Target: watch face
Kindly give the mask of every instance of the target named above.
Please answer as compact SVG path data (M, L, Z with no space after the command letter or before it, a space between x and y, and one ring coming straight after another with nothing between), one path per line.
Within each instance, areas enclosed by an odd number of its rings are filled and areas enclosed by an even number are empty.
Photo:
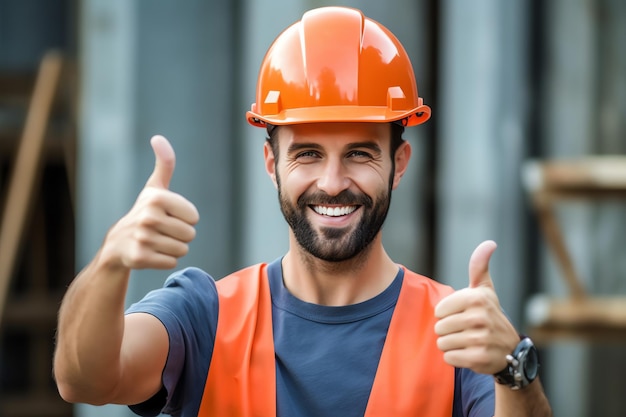
M512 354L507 356L508 366L500 372L494 375L497 383L509 386L512 390L517 390L525 387L535 380L538 374L539 363L537 350L530 339L525 337L519 343Z
M524 361L523 360L524 366L524 373L528 381L532 381L536 378L538 371L538 357L536 349L532 345L526 352L526 357Z

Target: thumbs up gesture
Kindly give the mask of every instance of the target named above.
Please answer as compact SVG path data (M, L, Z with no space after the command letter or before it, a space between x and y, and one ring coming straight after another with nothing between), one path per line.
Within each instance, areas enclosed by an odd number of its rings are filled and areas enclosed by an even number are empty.
M489 261L496 248L495 241L485 241L480 244L471 255L469 263L469 286L453 293L439 302L435 309L435 316L439 319L435 326L435 331L438 336L438 348L444 352L444 360L451 365L460 368L469 368L478 373L493 374L502 370L506 365L506 355L511 353L519 341L519 335L512 324L501 309L489 271Z
M102 248L102 254L111 266L129 269L169 269L175 267L179 258L187 254L189 244L195 237L195 225L199 219L198 211L192 203L180 195L169 190L170 181L173 175L175 166L175 152L165 137L157 135L150 140L155 156L155 167L130 211L115 224L108 232Z

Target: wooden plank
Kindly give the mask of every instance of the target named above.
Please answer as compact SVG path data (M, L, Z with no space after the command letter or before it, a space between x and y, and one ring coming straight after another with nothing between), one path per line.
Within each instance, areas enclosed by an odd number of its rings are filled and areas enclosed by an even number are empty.
M528 191L533 192L540 190L553 192L557 191L586 194L594 191L619 192L626 196L626 156L620 155L607 155L605 156L588 156L570 160L558 159L541 161L537 160L528 161L524 167L524 182Z
M600 326L620 329L626 333L626 296L597 296L580 299L548 297L544 295L532 297L527 306L527 317L530 324L538 326L561 326L570 328L592 326Z
M567 248L559 223L550 200L546 199L541 192L537 192L533 197L534 205L538 219L539 224L549 248L555 257L563 277L571 295L575 298L582 298L586 296L586 292L581 280L577 273L572 259Z
M572 339L577 339L595 343L602 342L626 342L626 296L595 296L580 300L568 298L556 298L545 295L540 295L532 298L527 305L526 315L528 324L527 333L539 344L546 344L557 340Z
M14 168L11 175L5 208L2 214L2 222L0 226L0 322L10 282L13 275L33 197L34 191L39 184L44 140L55 95L57 90L62 69L62 59L60 53L52 52L45 55L41 63L17 153Z
M35 295L30 295L14 299L10 299L6 301L3 319L5 325L27 328L54 328L57 321L57 313L63 294L50 292L47 296Z
M555 325L551 326L546 325L535 327L531 326L526 329L525 333L532 338L536 346L545 347L556 342L568 342L572 341L583 342L590 344L626 344L626 332L603 326L590 326L570 328Z

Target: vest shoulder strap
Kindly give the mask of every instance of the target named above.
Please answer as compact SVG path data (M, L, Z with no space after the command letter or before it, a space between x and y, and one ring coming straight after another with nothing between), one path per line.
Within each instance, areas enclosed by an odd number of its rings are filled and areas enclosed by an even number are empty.
M271 306L271 299L265 264L259 264L234 273L216 282L219 299L219 313L214 348L200 409L199 416L220 416L263 417L276 416L275 366Z
M451 417L454 395L454 368L443 360L443 354L437 347L437 336L434 330L435 321L434 309L439 300L454 291L450 288L404 268L404 279L399 298L394 311L365 414L366 417L390 416L399 417L419 416L440 417Z

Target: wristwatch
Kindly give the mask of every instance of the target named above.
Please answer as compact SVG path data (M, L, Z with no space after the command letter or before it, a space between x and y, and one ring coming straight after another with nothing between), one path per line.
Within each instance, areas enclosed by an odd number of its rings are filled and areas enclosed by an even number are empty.
M523 388L530 384L537 377L539 365L537 350L530 338L523 337L512 353L506 356L507 366L501 371L494 375L496 382L503 385L509 386L511 389L516 390Z

